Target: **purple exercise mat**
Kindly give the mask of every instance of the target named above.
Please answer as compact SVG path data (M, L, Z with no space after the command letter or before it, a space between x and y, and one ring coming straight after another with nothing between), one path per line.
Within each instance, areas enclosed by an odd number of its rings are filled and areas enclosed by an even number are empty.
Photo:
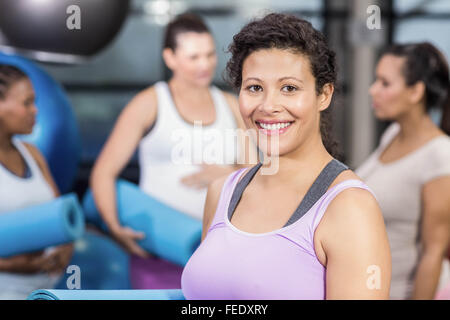
M181 278L183 267L174 264L166 260L155 257L145 258L147 259L132 255L130 258L130 275L131 285L133 289L181 289Z

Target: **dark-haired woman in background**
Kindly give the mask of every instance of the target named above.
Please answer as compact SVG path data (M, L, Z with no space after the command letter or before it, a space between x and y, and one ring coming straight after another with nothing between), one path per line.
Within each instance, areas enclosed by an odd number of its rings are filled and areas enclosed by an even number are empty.
M113 237L132 254L130 267L132 286L137 289L180 288L181 267L172 264L164 260L152 257L135 242L144 235L120 224L117 216L114 184L116 179L137 148L139 152L140 180L140 188L154 198L188 215L201 219L206 195L206 187L211 181L236 169L234 165L223 160L236 159L236 146L232 143L223 148L224 159L213 159L213 164L198 164L202 159L193 159L194 154L181 156L187 163L176 163L173 154L182 142L174 140L174 134L178 131L183 136L194 137L194 122L200 122L202 131L200 138L204 148L225 145L220 139L225 136L225 131L245 127L240 117L236 98L211 85L217 62L214 40L206 25L198 16L188 13L176 17L166 28L163 55L164 61L173 74L168 82L161 81L137 94L123 110L94 167L91 177L91 185L96 204ZM138 272L149 272L147 284L133 278ZM178 149L191 149L199 146L188 145ZM205 142L205 137L215 137L211 140ZM200 149L200 156L205 149ZM200 142L191 140L192 144Z
M31 82L26 74L14 66L0 64L0 214L6 213L39 204L49 201L58 196L59 192L44 157L36 147L19 139L14 135L28 134L32 132L37 111L35 104L35 94ZM52 288L61 276L70 260L73 249L72 243L51 248L43 251L21 254L5 258L0 256L0 299L18 299L23 300L34 290L44 288Z
M384 216L392 253L392 270L391 299L432 299L435 295L441 274L441 285L445 284L445 275L448 271L448 262L444 263L450 239L450 137L449 67L442 53L429 43L393 45L385 51L376 67L376 80L370 88L375 115L378 119L394 121L383 134L380 144L376 150L356 172L376 194ZM441 128L435 124L428 113L432 108L440 109L442 113Z
M182 278L182 288L186 299L387 299L389 295L390 275L390 256L388 240L381 212L375 199L365 184L344 165L335 159L330 136L322 134L330 129L324 125L327 116L324 112L330 105L336 79L335 54L328 47L324 36L306 21L286 14L271 14L247 24L233 39L230 49L232 56L227 67L232 84L239 92L239 108L247 128L259 132L258 146L268 157L278 156L279 164L277 173L269 174L263 173L272 163L260 163L249 170L243 168L212 183L208 190L204 216L203 241L186 265ZM279 144L278 150L272 136L278 136ZM266 138L269 142L267 147L259 142Z

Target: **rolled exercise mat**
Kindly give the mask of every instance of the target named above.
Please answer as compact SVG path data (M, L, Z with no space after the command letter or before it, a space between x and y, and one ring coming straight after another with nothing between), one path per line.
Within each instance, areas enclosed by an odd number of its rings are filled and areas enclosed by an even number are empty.
M138 244L151 253L179 265L184 266L187 262L200 243L202 230L202 225L201 221L186 215L172 208L148 195L141 191L137 185L124 180L118 180L116 183L116 191L117 207L120 223L137 231L141 231L145 234L145 238L138 241ZM88 190L83 200L83 208L86 216L86 220L95 224L106 231L106 226L102 221L99 213L95 205L91 190Z
M40 250L52 246L70 242L81 237L84 231L84 218L81 207L75 194L71 193L57 198L51 201L19 210L0 214L0 257L6 257L23 253Z
M181 289L155 290L41 290L32 291L27 300L185 300Z

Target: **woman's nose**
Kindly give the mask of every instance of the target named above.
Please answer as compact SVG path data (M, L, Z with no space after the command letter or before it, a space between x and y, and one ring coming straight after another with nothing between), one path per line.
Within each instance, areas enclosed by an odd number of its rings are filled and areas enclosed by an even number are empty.
M280 107L278 102L278 98L275 92L273 91L268 90L264 96L263 99L262 103L260 104L260 108L262 112L268 113L272 113L280 111Z
M203 57L205 58L200 59L199 64L199 69L203 70L207 70L208 72L214 65L214 59L212 59L208 57Z
M38 111L38 110L35 103L34 102L31 109L31 113L32 112L35 117L36 115Z
M369 88L369 94L373 97L375 95L376 91L376 82L374 82Z

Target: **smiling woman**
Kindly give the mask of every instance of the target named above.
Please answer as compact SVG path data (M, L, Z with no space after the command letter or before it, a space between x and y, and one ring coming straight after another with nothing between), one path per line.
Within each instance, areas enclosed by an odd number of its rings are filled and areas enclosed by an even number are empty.
M337 75L335 60L335 53L329 49L321 32L306 33L294 24L282 26L279 24L276 26L268 24L263 26L250 23L246 28L246 32L236 35L229 49L233 56L227 64L228 80L232 86L239 90L248 88L248 83L243 83L242 79L244 75L243 72L244 57L257 50L274 48L285 49L296 57L290 59L296 61L299 54L308 60L308 64L304 64L303 68L307 67L314 76L313 86L318 94L324 89L333 91ZM320 130L323 142L328 152L335 158L341 158L341 153L337 142L332 135L332 125L331 112L330 108L322 108L320 116ZM297 84L286 86L283 90L288 93L304 89L305 80L291 74L295 72L291 72L279 79L285 83L291 80ZM280 35L279 39L274 39L274 33L278 27L283 27L287 28L284 35ZM265 65L268 61L261 57L259 62ZM302 32L301 36L296 36L296 32ZM248 76L247 81L253 80ZM325 84L331 84L332 86L327 85L325 89ZM259 87L250 89L259 89Z
M386 232L379 206L369 188L346 166L335 159L324 120L324 114L330 105L336 79L335 54L328 48L324 36L306 21L290 15L273 13L247 24L233 39L230 49L232 56L227 66L230 81L239 92L239 109L247 128L258 131L258 146L265 156L265 161L248 170L244 168L212 183L208 189L203 222L203 241L186 265L182 277L182 288L186 299L388 299L390 280L390 251ZM279 163L278 170L270 175L259 169L268 167L274 156ZM263 139L269 141L267 148L261 143ZM275 138L279 141L278 147L271 143Z

